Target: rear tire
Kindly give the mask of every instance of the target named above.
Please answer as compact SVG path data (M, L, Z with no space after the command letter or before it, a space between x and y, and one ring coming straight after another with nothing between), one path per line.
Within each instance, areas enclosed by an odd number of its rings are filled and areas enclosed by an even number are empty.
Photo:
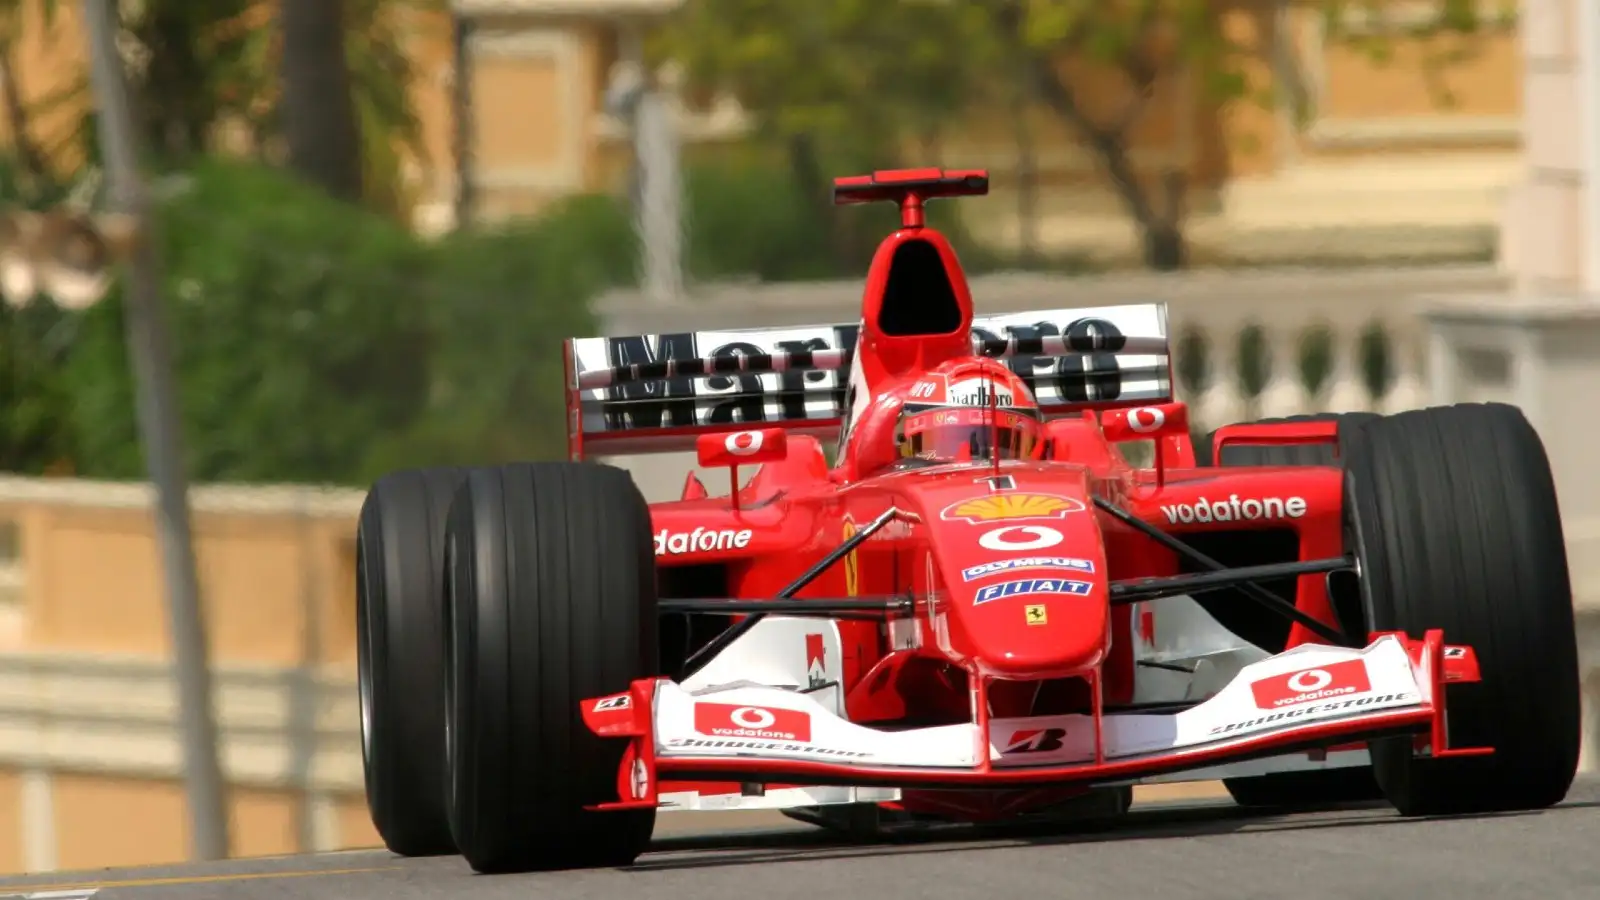
M1370 766L1365 766L1223 779L1224 785L1238 805L1255 808L1302 809L1381 800L1384 796ZM1341 466L1342 458L1329 443L1279 446L1241 444L1226 446L1222 460L1213 460L1214 431L1206 435L1196 448L1197 464L1204 467L1277 466ZM1337 421L1341 448L1361 427L1382 417L1374 413L1323 413L1257 420L1254 424ZM1348 603L1337 609L1343 627L1361 628L1359 603ZM1259 610L1235 604L1229 612L1260 616Z
M1562 525L1552 476L1540 438L1518 408L1502 404L1463 404L1398 414L1366 427L1346 453L1346 501L1362 571L1363 598L1373 630L1398 630L1420 639L1426 629L1443 629L1445 641L1475 648L1483 681L1446 687L1449 739L1452 747L1493 746L1493 756L1436 760L1414 757L1410 737L1374 741L1372 751L1377 778L1390 802L1404 815L1454 814L1546 808L1564 799L1576 771L1580 743L1581 701L1574 618Z
M447 510L466 469L439 468L401 471L384 476L373 485L362 506L357 533L356 589L359 695L366 794L371 817L388 850L406 857L455 853L445 807L444 684L445 632L443 546Z
M644 499L625 470L593 463L536 463L474 470L459 490L451 510L447 540L451 661L447 687L450 821L457 845L469 864L480 873L630 864L648 845L656 811L591 812L585 806L617 800L617 778L626 742L597 738L581 720L580 700L626 691L634 680L658 675L657 598L650 513Z

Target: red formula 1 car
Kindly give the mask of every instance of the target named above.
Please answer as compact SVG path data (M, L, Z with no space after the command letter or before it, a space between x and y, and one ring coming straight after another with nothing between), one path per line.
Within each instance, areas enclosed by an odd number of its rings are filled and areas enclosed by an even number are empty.
M904 219L871 263L859 325L569 340L569 461L391 474L374 485L360 518L358 572L361 706L368 798L378 831L402 855L459 852L480 872L629 863L647 846L658 810L776 808L821 824L870 831L902 822L999 819L1051 813L1095 797L1115 813L1138 783L1221 779L1241 804L1283 806L1385 797L1405 815L1533 808L1559 802L1576 772L1580 717L1574 624L1561 522L1542 442L1517 409L1495 404L1233 424L1192 442L1184 404L1174 401L1164 305L1046 311L978 319L954 251L922 218L925 200L987 191L985 173L918 170L840 180L836 200L898 202ZM714 491L691 472L677 501L648 505L625 470L585 460L586 455L695 449L701 468L730 469L730 492ZM1137 441L1154 464L1129 464Z

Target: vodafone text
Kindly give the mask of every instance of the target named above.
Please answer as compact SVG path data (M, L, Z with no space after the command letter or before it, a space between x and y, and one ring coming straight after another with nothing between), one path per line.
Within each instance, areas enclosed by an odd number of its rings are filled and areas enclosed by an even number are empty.
M1213 500L1202 496L1193 504L1183 503L1160 506L1161 510L1171 524L1202 523L1302 518L1308 510L1304 497L1293 496L1287 498L1275 497L1241 499L1236 493L1224 499Z
M688 553L722 551L747 548L752 536L752 530L723 530L696 528L691 532L670 532L664 528L655 534L654 541L654 555L679 555Z
M1420 698L1415 693L1377 695L1335 702L1302 706L1246 720L1213 727L1208 731L1208 735L1224 735L1245 730L1250 730L1262 725L1281 723L1291 724L1296 720L1324 713L1354 711L1377 704L1389 704L1396 701L1417 702Z
M1251 690L1258 708L1272 709L1329 699L1334 697L1368 693L1372 690L1364 659L1352 659L1326 664L1322 666L1259 679L1251 684Z

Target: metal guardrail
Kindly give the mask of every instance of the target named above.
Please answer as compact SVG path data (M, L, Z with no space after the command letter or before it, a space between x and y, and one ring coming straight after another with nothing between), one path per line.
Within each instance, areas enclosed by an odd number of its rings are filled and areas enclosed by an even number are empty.
M178 732L178 699L170 661L77 653L14 653L0 655L0 767L16 770L80 771L129 776L179 778L183 764ZM227 665L215 670L217 719L221 737L223 766L231 783L243 786L343 793L363 790L357 692L349 666L314 670L288 667Z
M189 493L191 509L198 513L287 514L320 517L357 517L365 495L365 490L311 485L242 485L210 484L194 486ZM109 509L153 509L155 492L148 482L123 482L99 480L0 475L0 506L33 503Z

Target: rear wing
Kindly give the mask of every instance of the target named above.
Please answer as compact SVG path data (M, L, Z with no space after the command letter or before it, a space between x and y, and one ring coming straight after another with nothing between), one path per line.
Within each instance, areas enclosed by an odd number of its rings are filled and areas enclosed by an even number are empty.
M566 340L569 452L574 459L591 453L618 454L692 450L697 435L760 426L780 426L825 438L837 434L846 410L846 390L860 326L840 325L691 332ZM1047 417L1086 410L1161 403L1173 399L1166 304L1152 304L1037 311L975 318L971 329L975 354L1002 359L1027 383Z

